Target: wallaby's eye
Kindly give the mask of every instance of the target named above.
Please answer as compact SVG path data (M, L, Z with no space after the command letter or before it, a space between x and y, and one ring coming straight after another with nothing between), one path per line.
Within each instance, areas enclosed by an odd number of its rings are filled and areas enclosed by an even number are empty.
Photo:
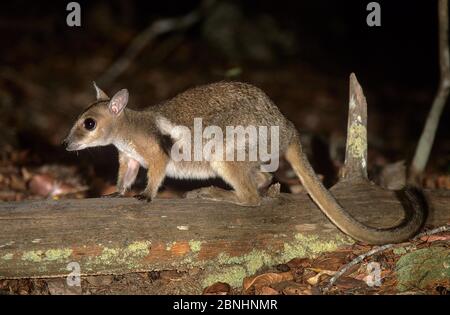
M94 130L96 126L96 121L94 119L90 118L86 118L84 121L84 128L90 131Z

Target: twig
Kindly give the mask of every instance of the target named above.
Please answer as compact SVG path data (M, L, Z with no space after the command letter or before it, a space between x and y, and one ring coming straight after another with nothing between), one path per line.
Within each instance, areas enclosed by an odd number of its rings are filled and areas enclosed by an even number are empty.
M334 284L338 279L341 276L346 272L352 267L355 265L359 264L361 262L366 258L380 252L390 248L394 246L396 244L385 244L387 245L380 246L375 248L364 254L362 254L357 257L343 267L330 279L329 283L325 289L325 291L329 290Z
M330 280L328 284L323 291L325 292L329 290L334 284L338 279L340 277L345 273L352 267L360 263L366 258L391 248L399 244L387 244L382 246L375 248L366 253L360 255L347 264L342 267ZM450 231L450 224L437 228L433 229L429 231L424 232L417 235L412 239L412 241L416 240L424 236L427 236L435 234L446 231Z
M200 15L198 10L195 10L190 13L182 17L176 18L169 18L155 21L135 37L127 49L120 58L115 61L96 81L103 86L109 85L113 82L128 68L131 63L150 41L160 35L177 30L185 29L197 22L199 19Z
M446 231L450 231L450 223L449 225L445 225L438 228L432 229L432 230L421 233L415 236L412 240L416 240L422 237L431 235Z
M425 125L418 143L414 157L411 166L409 176L409 182L414 184L419 180L426 166L434 140L437 128L442 112L447 100L450 90L450 64L448 38L448 0L439 0L438 8L439 24L439 48L440 70L440 82L439 87L426 121Z

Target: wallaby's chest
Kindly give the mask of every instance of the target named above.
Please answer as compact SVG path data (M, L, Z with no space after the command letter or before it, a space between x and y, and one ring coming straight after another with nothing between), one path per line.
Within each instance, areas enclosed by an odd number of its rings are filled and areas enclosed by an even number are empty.
M148 164L142 156L138 153L136 148L134 144L130 141L119 140L114 143L117 149L128 157L132 159L137 161L142 167L147 168Z

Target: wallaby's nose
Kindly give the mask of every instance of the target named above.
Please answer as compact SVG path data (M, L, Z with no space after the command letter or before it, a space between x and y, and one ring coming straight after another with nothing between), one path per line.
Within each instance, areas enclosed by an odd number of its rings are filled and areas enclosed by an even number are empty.
M69 142L69 136L68 136L61 141L61 145L67 146Z
M65 148L67 151L71 151L70 145L69 136L65 138L64 138L61 143Z

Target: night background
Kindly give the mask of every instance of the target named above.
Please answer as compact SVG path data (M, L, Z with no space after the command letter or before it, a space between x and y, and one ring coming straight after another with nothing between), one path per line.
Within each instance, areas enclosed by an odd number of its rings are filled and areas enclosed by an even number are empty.
M82 109L95 99L91 81L96 81L109 95L124 87L130 91L130 108L140 108L155 104L193 86L223 80L238 80L251 83L263 89L295 124L302 134L311 137L310 157L318 173L324 174L326 183L333 184L335 169L343 159L348 102L348 77L351 72L355 72L366 94L369 114L369 171L399 160L411 160L438 85L437 4L433 1L381 1L381 27L369 27L366 23L366 1L217 1L204 10L198 22L183 30L163 34L150 41L120 76L111 83L103 84L98 80L114 61L122 55L137 34L157 19L182 16L209 3L196 1L81 1L81 27L68 27L66 23L66 1L45 1L37 2L17 1L4 4L0 14L0 28L2 39L0 82L2 163L8 166L12 159L16 166L73 165L81 176L80 181L89 185L88 195L97 195L105 189L103 181L114 184L116 164L115 148L98 148L77 154L64 152L61 142ZM450 145L448 124L450 115L445 109L427 169L429 174L448 174ZM8 188L2 199L16 200L27 197L28 191L18 195ZM57 170L45 170L51 177L60 176Z
M359 0L341 1L324 0L298 1L273 0L221 1L139 1L115 0L77 1L81 7L81 27L69 27L66 23L68 1L5 1L0 11L1 50L0 57L0 201L11 201L97 197L114 192L118 165L116 149L112 146L67 153L62 143L79 114L95 99L94 80L109 96L126 87L130 93L129 108L140 109L156 104L192 87L219 81L244 81L261 88L296 126L311 163L327 187L335 184L344 161L347 124L350 73L354 72L363 88L368 104L368 170L370 179L385 188L392 189L402 187L439 84L438 21L438 1L377 1L381 7L381 26L369 27L366 22L368 1ZM427 189L450 189L450 112L447 105L443 111L426 169L417 185ZM110 76L111 67L153 23L166 18L181 19L194 11L199 18L188 26L160 34L140 43L142 47L117 76ZM227 187L221 180L187 181L166 179L159 193L158 198L180 198L190 189L212 184ZM281 183L282 192L301 193L305 191L283 160L273 180ZM0 289L22 294L48 292L49 284L36 282L0 282ZM176 281L178 273L158 273L145 274L148 281ZM111 282L139 283L142 275L133 274L126 278L112 278ZM142 170L130 197L145 186L145 174ZM178 293L174 288L163 291L157 286L151 293ZM299 260L285 268L305 268ZM339 266L344 263L334 256L330 263ZM133 292L128 285L115 292ZM346 288L355 288L358 284L350 280ZM362 245L355 250L366 251L370 248ZM433 294L441 293L436 286L432 288ZM220 286L212 290L231 290Z

